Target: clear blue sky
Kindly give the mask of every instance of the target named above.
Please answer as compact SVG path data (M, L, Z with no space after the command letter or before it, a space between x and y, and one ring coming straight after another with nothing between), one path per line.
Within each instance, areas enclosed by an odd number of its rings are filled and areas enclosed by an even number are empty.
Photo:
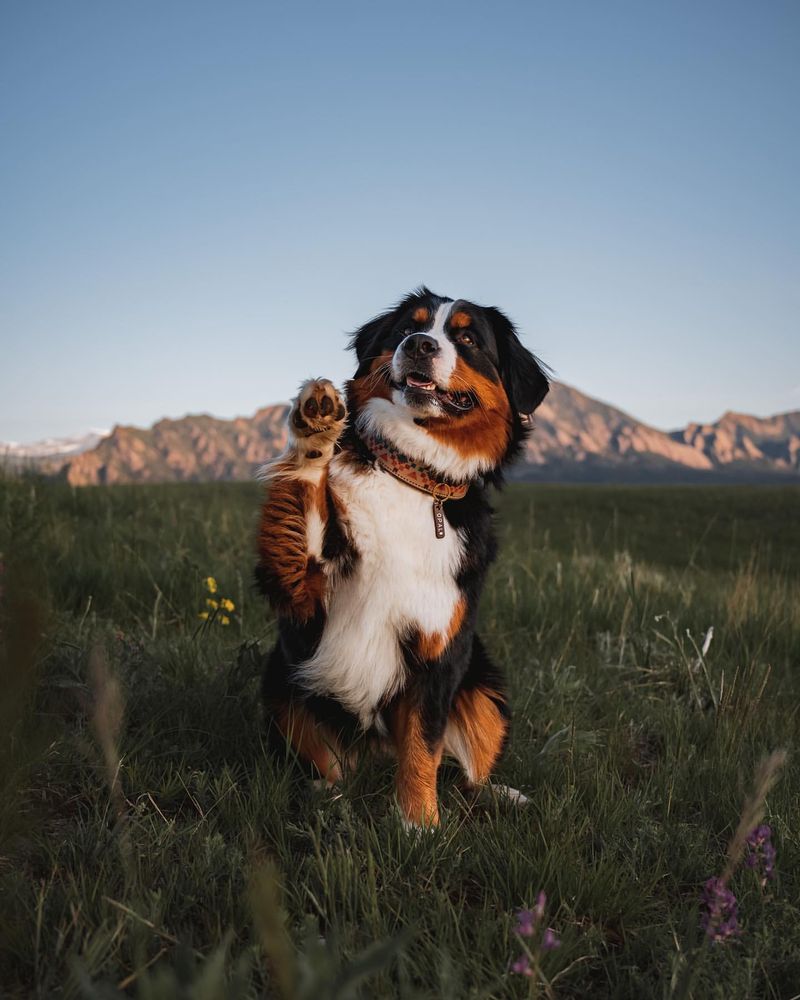
M403 2L72 2L5 0L0 13L0 440L25 440L202 411L229 417L290 396L300 378L315 374L344 379L352 370L343 335L417 284L504 307L560 378L661 428L716 418L728 408L764 414L800 407L800 5L796 2Z

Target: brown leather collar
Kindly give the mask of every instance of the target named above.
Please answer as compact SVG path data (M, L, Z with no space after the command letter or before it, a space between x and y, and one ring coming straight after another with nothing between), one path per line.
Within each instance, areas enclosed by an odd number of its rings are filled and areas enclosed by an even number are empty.
M361 433L361 439L381 467L396 478L413 487L429 494L436 500L442 502L452 499L460 499L466 496L470 483L453 483L444 479L430 467L404 454L391 443L378 435L366 433Z
M433 518L436 538L440 539L445 537L445 520L443 510L443 503L449 500L462 499L469 489L470 483L453 483L443 479L430 467L402 453L395 446L378 435L367 433L361 433L361 440L381 468L407 485L429 494L433 500Z

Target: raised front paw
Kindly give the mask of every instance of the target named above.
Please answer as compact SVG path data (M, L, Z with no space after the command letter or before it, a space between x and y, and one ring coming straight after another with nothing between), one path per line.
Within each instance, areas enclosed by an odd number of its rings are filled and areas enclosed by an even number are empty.
M291 422L296 434L303 436L329 432L334 429L340 430L346 416L346 410L343 400L332 382L326 379L310 379L303 384L297 397L294 402L291 417Z
M311 379L303 384L298 395L294 401L290 417L290 426L298 442L302 441L305 457L310 458L322 457L326 452L331 450L343 430L347 412L343 399L332 382L326 379ZM321 455L315 455L314 451L319 451Z

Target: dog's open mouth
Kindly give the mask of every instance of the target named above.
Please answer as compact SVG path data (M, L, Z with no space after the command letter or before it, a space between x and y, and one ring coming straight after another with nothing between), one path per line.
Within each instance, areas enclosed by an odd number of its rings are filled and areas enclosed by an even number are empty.
M425 379L425 377L416 373L409 373L405 379L405 385L412 388L431 392L435 392L437 389L435 382Z
M475 404L475 398L470 392L444 388L440 387L426 375L418 372L411 372L404 376L401 387L410 390L413 394L423 396L435 401L447 408L459 412L471 409Z

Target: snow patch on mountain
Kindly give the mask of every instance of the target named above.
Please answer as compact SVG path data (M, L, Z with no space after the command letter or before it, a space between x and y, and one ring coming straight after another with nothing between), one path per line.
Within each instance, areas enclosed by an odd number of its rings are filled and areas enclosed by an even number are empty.
M0 456L15 459L44 459L66 457L77 455L94 448L109 434L109 430L92 429L85 434L59 438L49 438L34 442L22 444L15 442L0 442Z

